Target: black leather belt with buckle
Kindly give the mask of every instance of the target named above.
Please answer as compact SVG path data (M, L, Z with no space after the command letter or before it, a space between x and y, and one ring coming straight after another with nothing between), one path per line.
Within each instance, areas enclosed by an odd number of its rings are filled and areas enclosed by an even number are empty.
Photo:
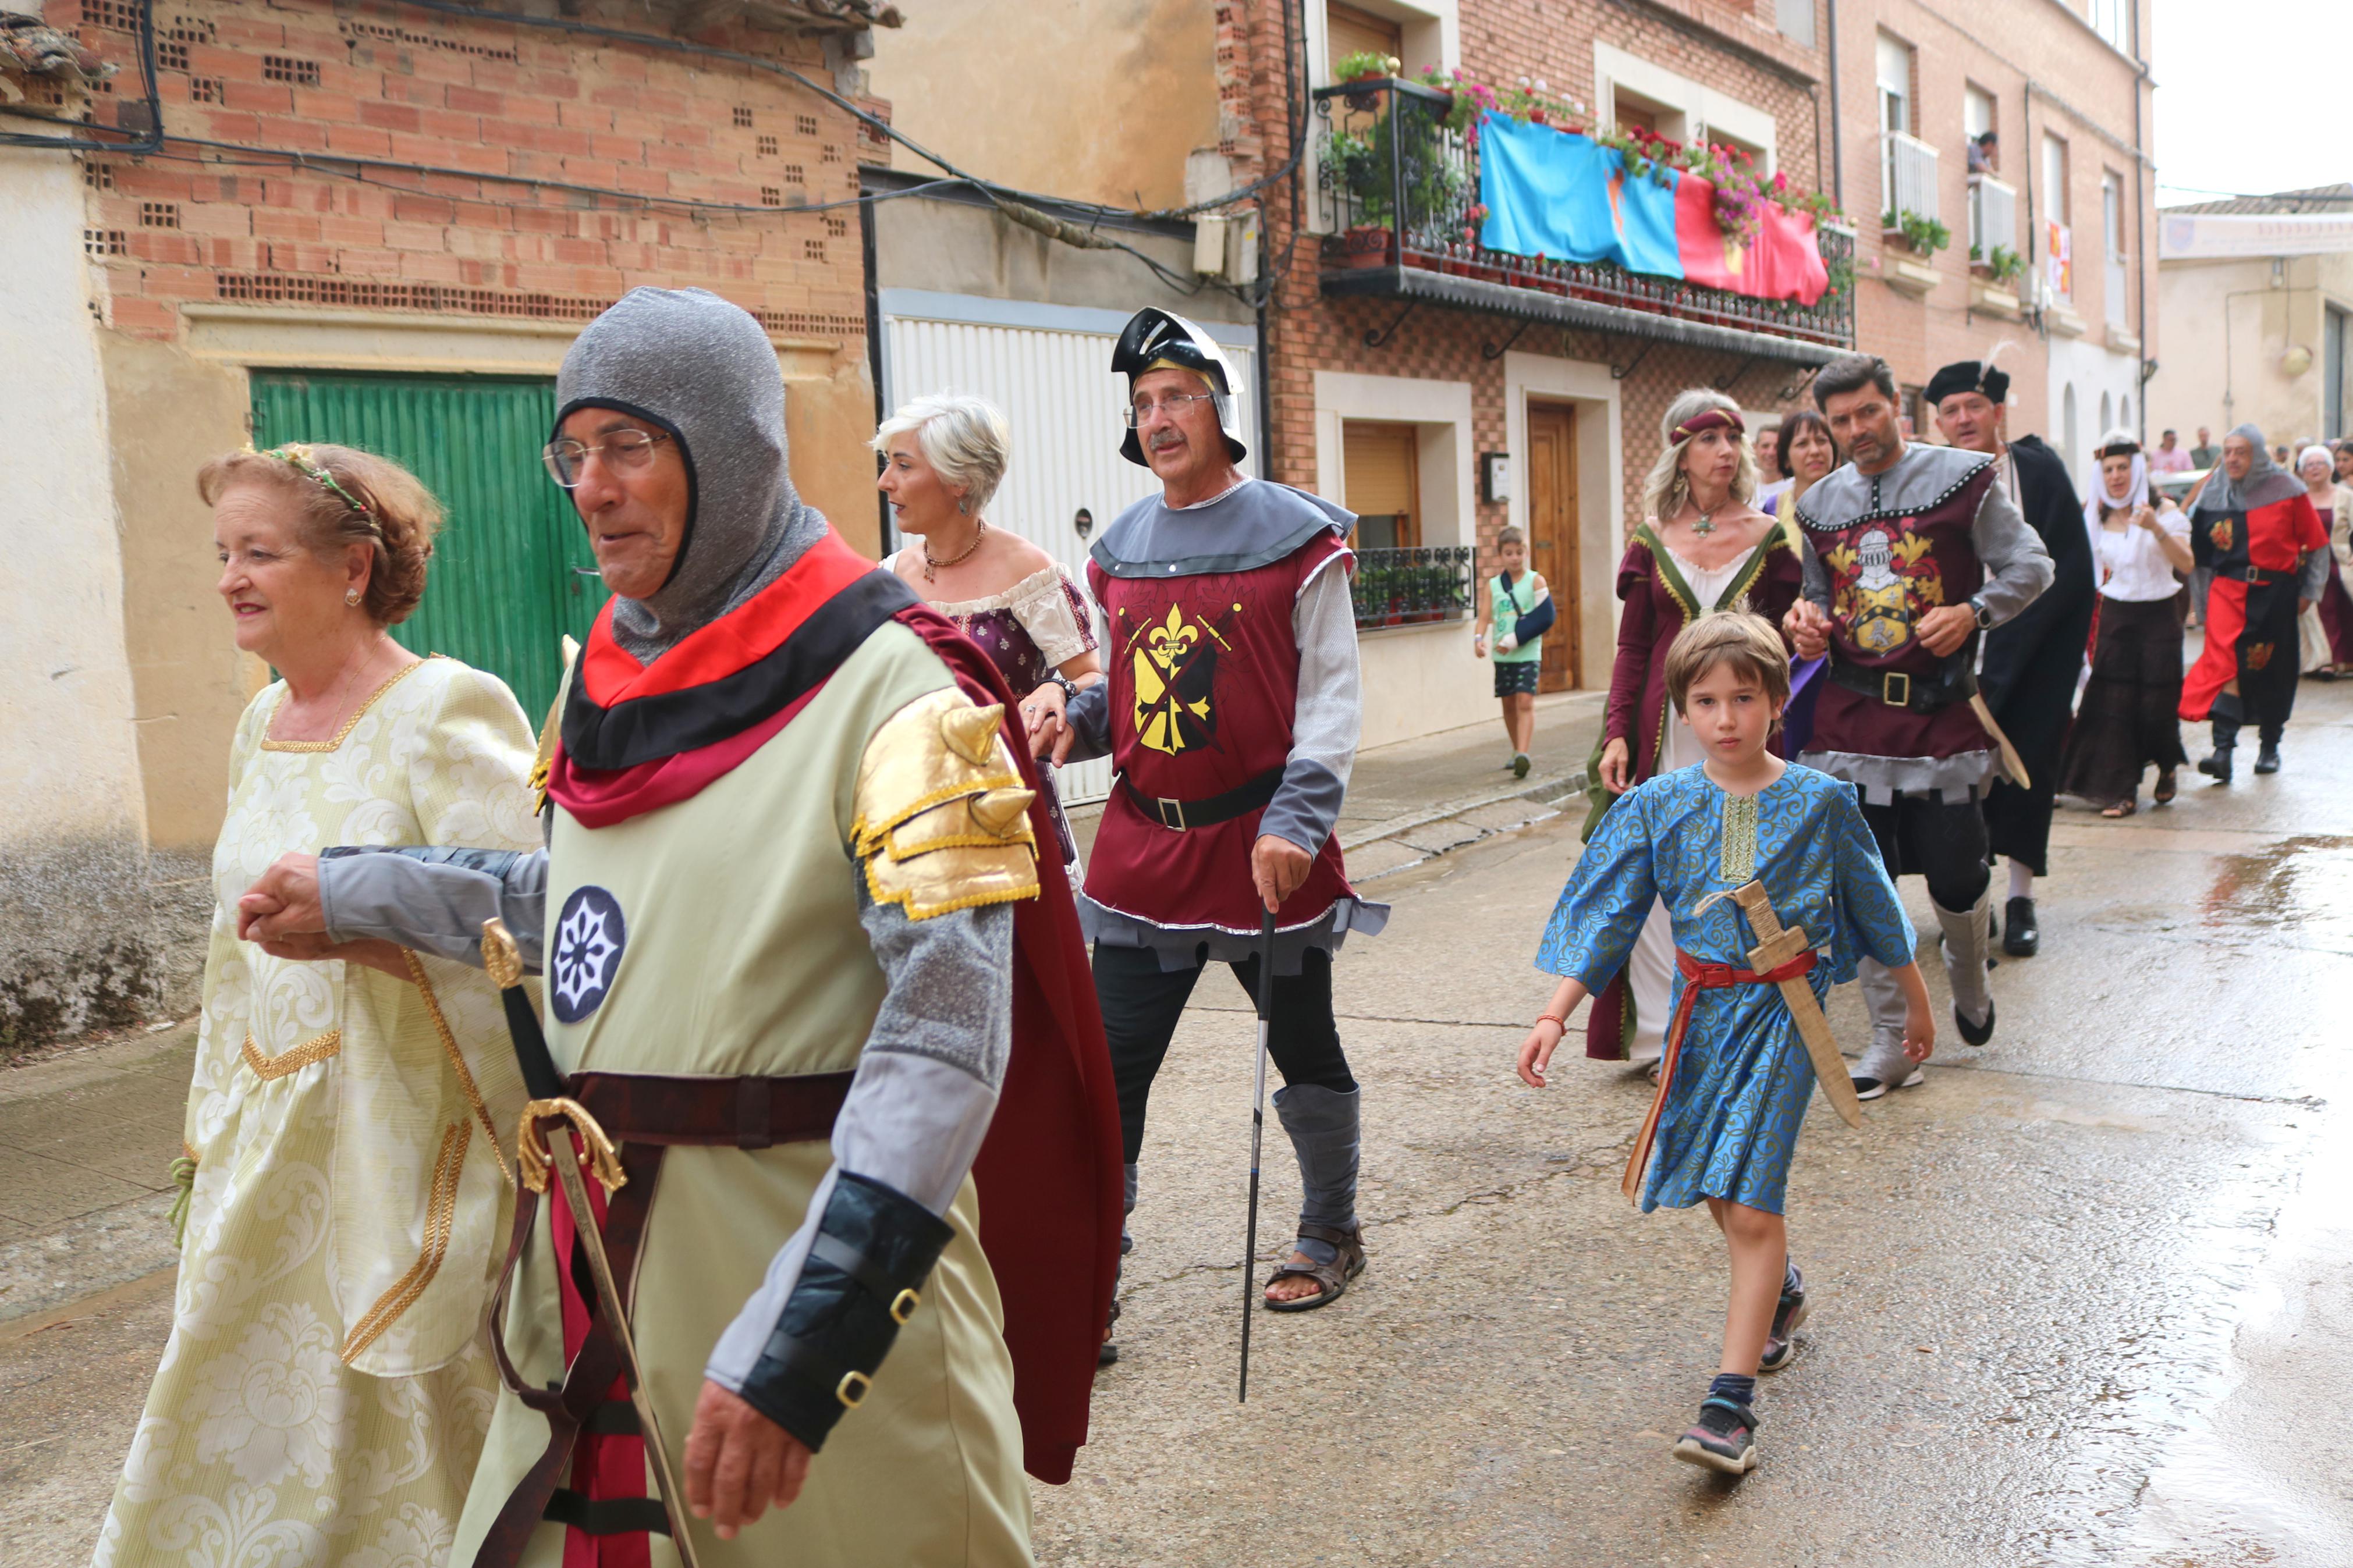
M1145 815L1167 828L1181 831L1208 826L1242 816L1271 803L1281 784L1284 770L1279 766L1261 773L1237 788L1214 796L1189 801L1147 795L1121 773L1119 781L1124 793Z
M1974 675L1967 661L1950 661L1934 676L1916 676L1907 671L1867 668L1833 658L1830 667L1831 677L1837 684L1889 706L1928 714L1969 698L1978 689Z

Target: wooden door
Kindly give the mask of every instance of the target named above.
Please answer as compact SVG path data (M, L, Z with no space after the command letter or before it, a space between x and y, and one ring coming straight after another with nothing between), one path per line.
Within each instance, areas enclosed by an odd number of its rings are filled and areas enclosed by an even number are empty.
M1578 575L1578 520L1573 407L1567 405L1531 404L1528 408L1526 475L1531 568L1543 575L1556 601L1556 621L1544 637L1538 689L1547 692L1575 689L1582 670Z

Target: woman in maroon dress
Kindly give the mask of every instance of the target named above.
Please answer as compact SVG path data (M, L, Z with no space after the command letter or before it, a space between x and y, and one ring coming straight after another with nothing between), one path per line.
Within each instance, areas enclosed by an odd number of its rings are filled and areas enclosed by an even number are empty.
M912 400L881 426L871 445L886 458L877 487L888 497L900 531L915 538L886 563L937 611L949 617L997 664L1012 690L1027 695L1050 681L1068 682L1067 695L1103 679L1087 598L1057 562L1036 544L986 522L984 511L1008 467L1009 437L1002 412L982 398L949 394ZM1069 874L1078 875L1078 852L1054 790L1051 763L1039 762L1040 779Z
M1665 651L1683 626L1705 614L1744 606L1778 624L1801 588L1800 556L1792 530L1749 504L1757 489L1756 465L1737 405L1714 390L1695 387L1676 396L1662 423L1662 448L1645 486L1646 521L1637 529L1619 568L1617 590L1623 605L1602 742L1588 767L1588 837L1616 798L1653 775L1702 761L1702 751L1669 708L1664 679ZM1661 1054L1674 956L1671 923L1658 904L1625 970L1595 998L1586 1027L1588 1057L1655 1063Z

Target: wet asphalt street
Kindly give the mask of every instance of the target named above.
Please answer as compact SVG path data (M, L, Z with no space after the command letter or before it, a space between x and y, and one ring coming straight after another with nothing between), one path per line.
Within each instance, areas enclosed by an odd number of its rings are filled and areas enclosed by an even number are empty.
M1997 971L2000 1033L1974 1051L1947 1031L1924 1086L1872 1104L1861 1133L1815 1106L1790 1181L1790 1237L1813 1300L1800 1357L1760 1392L1762 1468L1734 1484L1667 1459L1715 1366L1725 1282L1720 1244L1702 1211L1636 1215L1618 1180L1649 1090L1627 1069L1561 1056L1548 1092L1519 1086L1510 1058L1549 987L1528 961L1577 842L1569 817L1481 843L1374 884L1397 908L1387 934L1345 952L1336 981L1368 1124L1362 1204L1373 1263L1348 1297L1314 1315L1258 1318L1250 1405L1233 1403L1252 1020L1231 983L1206 985L1154 1102L1120 1365L1099 1383L1095 1433L1072 1487L1038 1492L1040 1560L1067 1563L2127 1564L2340 1564L2353 1561L2353 1461L2338 1425L2353 1384L2353 690L2306 685L2282 774L2217 789L2186 773L2179 802L2117 823L2064 807L2041 900L2044 951ZM1862 1037L1852 986L1831 1013L1842 1044ZM1271 1212L1296 1202L1285 1159L1272 1159ZM1905 885L1918 924L1934 931L1916 879Z
M1337 971L1344 1035L1366 1093L1365 1217L1372 1268L1345 1300L1316 1314L1257 1317L1250 1404L1234 1405L1253 1019L1229 978L1205 980L1155 1094L1117 1366L1099 1381L1093 1437L1069 1488L1036 1489L1039 1559L1053 1564L1969 1564L2333 1565L2353 1562L2353 1463L2339 1426L2353 1388L2353 689L2305 686L2283 774L2216 790L2186 773L2180 802L2116 824L2063 807L2041 903L2045 949L1994 975L2000 1031L1980 1050L1945 1032L1925 1086L1869 1105L1861 1133L1814 1108L1790 1180L1790 1237L1813 1300L1798 1360L1760 1391L1762 1468L1734 1484L1666 1458L1715 1367L1725 1282L1720 1243L1701 1212L1634 1215L1617 1182L1649 1089L1632 1073L1563 1052L1546 1093L1518 1085L1510 1058L1550 986L1528 961L1577 844L1572 816L1490 836L1371 884L1397 910L1386 935L1348 948ZM0 1564L84 1563L168 1323L168 1271L0 1326ZM1270 1117L1268 1214L1291 1213L1296 1186ZM1831 1012L1843 1044L1862 1038L1852 987ZM1933 931L1917 881L1905 885L1916 921Z

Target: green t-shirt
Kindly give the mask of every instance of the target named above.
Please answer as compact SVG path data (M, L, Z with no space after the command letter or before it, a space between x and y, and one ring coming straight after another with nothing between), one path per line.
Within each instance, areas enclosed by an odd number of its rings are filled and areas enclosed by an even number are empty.
M1497 650L1492 655L1496 662L1532 662L1541 658L1541 634L1507 651L1501 649L1501 638L1513 631L1521 616L1534 610L1540 600L1531 588L1531 574L1523 573L1514 584L1508 584L1501 574L1490 580L1493 610L1493 634Z

